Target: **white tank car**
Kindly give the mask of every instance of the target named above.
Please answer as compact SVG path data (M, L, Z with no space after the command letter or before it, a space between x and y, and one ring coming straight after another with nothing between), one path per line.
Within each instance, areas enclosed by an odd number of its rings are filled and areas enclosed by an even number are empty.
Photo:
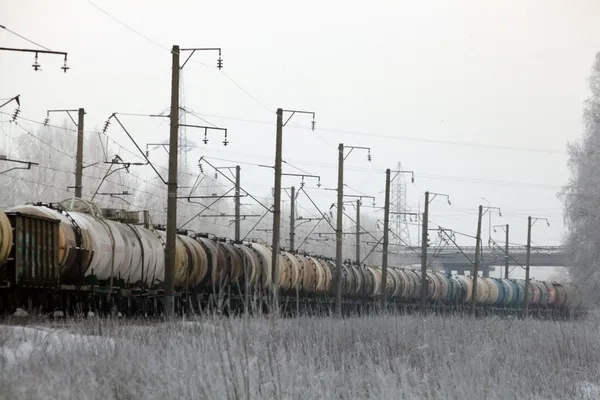
M59 237L59 258L62 269L60 278L65 284L83 274L87 276L93 273L100 281L119 277L130 283L144 282L149 285L164 280L164 251L162 243L165 239L165 232L146 229L136 225L122 223L103 218L99 209L91 203L80 199L75 200L66 200L60 204L68 211L68 215L46 206L22 205L14 207L7 211L19 211L23 213L48 217L60 220ZM201 244L190 238L178 235L176 245L175 285L180 286L195 286L205 278L209 270L208 257ZM81 228L82 247L89 251L77 254L77 245L75 227L72 220Z

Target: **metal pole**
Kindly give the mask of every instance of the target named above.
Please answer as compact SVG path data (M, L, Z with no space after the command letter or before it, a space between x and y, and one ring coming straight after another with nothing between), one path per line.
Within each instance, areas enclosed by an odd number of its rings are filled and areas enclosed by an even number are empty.
M341 302L342 276L342 264L343 250L342 246L343 218L343 177L344 155L344 147L343 143L340 143L338 149L338 172L337 205L336 243L336 262L335 295L335 302L336 314L340 317L342 314Z
M295 188L293 185L291 188L290 220L290 231L289 235L290 245L290 252L294 253L295 249ZM298 282L296 286L296 316L299 316L300 312L299 299L299 292L300 282Z
M150 222L149 211L147 210L143 210L143 227L146 229L150 229Z
M289 239L290 243L289 248L292 253L295 251L295 241L294 243L295 235L295 187L291 186L291 196L290 223L290 228Z
M417 246L421 246L421 225L417 224L418 235L417 240ZM420 208L420 204L418 204L418 212L417 210L418 215L421 215Z
M492 217L491 212L492 211L488 210L488 246L491 242L492 222L491 217Z
M78 111L77 141L76 160L75 187L75 197L82 198L82 188L83 166L83 148L84 126L84 118L85 112L83 108L79 108Z
M529 298L529 279L530 267L531 245L531 238L532 218L530 215L528 218L527 245L526 266L525 270L526 274L525 279L524 302L524 316L526 317L528 316Z
M421 309L423 313L425 311L427 296L428 295L427 278L426 274L427 270L428 233L428 224L429 202L429 192L425 191L425 197L424 208L422 226L422 233L421 244L422 248L421 263Z
M475 256L473 272L473 278L472 301L472 310L474 314L475 312L477 296L477 284L479 269L479 256L480 250L481 230L483 209L483 205L479 205L478 220L476 239Z
M509 279L509 224L506 224L506 228L505 251L505 279Z
M274 202L273 207L272 252L272 271L271 281L272 279L273 312L276 313L278 309L277 297L278 293L279 267L279 244L280 238L281 200L281 187L282 165L282 144L283 114L283 110L278 107L277 112L276 143L275 162Z
M240 227L241 223L241 218L240 205L241 199L240 195L241 177L241 170L240 165L236 166L235 187L235 243L242 243L241 236L241 231ZM250 308L250 295L249 278L248 263L244 263L244 310L246 315L248 315Z
M387 303L387 278L388 256L389 234L390 191L390 180L391 170L386 168L385 198L384 211L384 226L383 243L382 266L381 298L381 309L385 311Z
M179 46L174 45L172 49L172 71L171 94L170 121L170 138L168 184L167 215L166 247L165 252L165 282L164 299L165 315L169 318L174 315L174 273L176 250L177 193L178 153L179 103L179 75L180 71L179 58L180 51Z
M357 213L356 216L356 262L359 267L360 265L360 260L361 262L360 255L360 208L361 202L359 198L356 202Z
M240 199L240 179L241 181L240 172L240 165L236 166L235 189L235 242L240 244L241 240L240 225L241 224Z

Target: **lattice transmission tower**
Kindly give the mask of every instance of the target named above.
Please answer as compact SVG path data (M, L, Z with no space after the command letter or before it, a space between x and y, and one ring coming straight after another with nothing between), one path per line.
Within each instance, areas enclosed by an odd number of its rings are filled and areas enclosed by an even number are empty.
M178 112L179 116L178 143L178 171L182 172L188 164L188 160L187 153L193 149L196 145L196 143L192 141L188 141L187 134L187 130L186 126L181 126L187 124L186 120L187 114L190 110L186 107L185 100L185 94L183 76L183 72L180 73L179 90L179 108ZM159 114L164 115L166 113L170 113L170 108L166 108ZM168 144L169 140L164 140L162 144Z
M403 174L398 174L395 180L392 192L392 199L391 199L395 213L390 219L391 226L391 230L395 233L393 243L396 246L403 247L411 244L409 225L409 216L401 214L411 211L410 210L407 205L407 184ZM397 171L402 171L402 166L401 162L397 162Z

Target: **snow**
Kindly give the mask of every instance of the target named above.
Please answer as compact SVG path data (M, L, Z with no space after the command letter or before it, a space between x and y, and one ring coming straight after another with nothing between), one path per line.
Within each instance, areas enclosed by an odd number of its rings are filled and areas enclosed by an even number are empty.
M2 326L0 329L0 334L3 339L3 346L0 347L0 355L3 365L8 366L19 363L26 362L37 352L43 351L47 354L76 350L77 349L91 349L97 351L102 351L114 349L114 343L113 339L73 334L62 330L39 327L7 326Z
M600 385L594 384L587 382L580 382L576 385L577 387L576 392L577 400L595 400L600 399Z
M60 327L43 325L22 327L0 326L0 386L8 398L94 398L101 392L106 399L129 398L269 398L338 399L342 398L379 399L484 399L529 398L578 399L600 398L600 342L597 335L598 319L558 322L493 318L486 319L429 317L370 316L363 318L338 319L312 318L284 319L207 317L171 323L99 319L83 322L62 322Z

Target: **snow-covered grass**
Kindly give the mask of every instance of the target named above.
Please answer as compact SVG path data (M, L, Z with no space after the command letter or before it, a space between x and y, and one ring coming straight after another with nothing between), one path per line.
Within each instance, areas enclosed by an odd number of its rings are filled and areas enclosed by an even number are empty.
M205 318L194 321L179 321L172 324L98 320L68 323L61 327L30 324L26 327L0 325L0 397L24 399L168 399L434 399L583 399L600 398L600 337L597 318L584 321L550 322L529 320L422 317L374 316L344 320L303 318L290 320Z

